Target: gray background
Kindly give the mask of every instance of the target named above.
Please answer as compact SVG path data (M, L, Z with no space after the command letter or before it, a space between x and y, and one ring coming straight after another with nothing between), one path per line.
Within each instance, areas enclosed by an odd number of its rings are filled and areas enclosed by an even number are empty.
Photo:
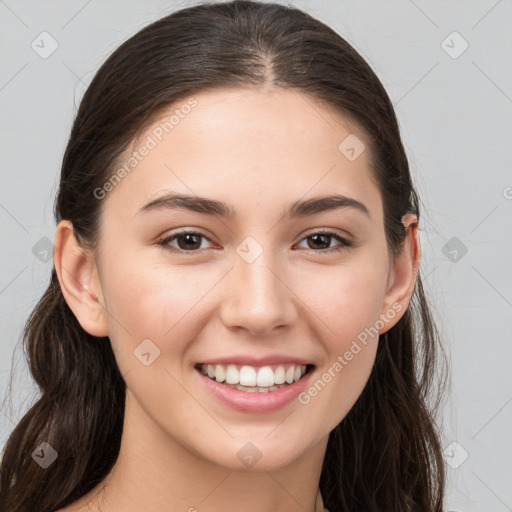
M453 366L452 384L443 408L443 441L449 476L448 509L460 511L512 511L512 345L509 338L512 325L512 175L511 171L512 101L512 4L510 0L446 1L407 0L383 1L319 1L297 0L291 2L334 28L356 48L378 74L395 105L413 174L424 204L421 238L423 253L422 271ZM52 210L60 164L76 107L95 70L120 43L149 22L195 1L112 1L86 0L46 1L0 0L0 125L1 155L0 221L2 250L0 257L0 398L4 396L12 364L15 368L13 403L4 402L0 415L0 447L4 445L10 431L37 396L18 340L24 321L47 285L52 261L45 261L55 231ZM59 47L45 59L39 53L51 50L52 40L40 32L47 31Z

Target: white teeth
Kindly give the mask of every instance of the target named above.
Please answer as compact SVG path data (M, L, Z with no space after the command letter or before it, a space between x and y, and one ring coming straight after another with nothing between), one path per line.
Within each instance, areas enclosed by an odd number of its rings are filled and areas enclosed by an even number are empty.
M257 380L256 385L259 387L269 387L274 385L274 373L270 366L264 366L259 369L257 375Z
M283 384L285 381L285 371L283 366L278 366L274 373L274 384Z
M247 387L239 384L237 385L233 385L227 384L227 386L243 391L248 392L255 392L266 393L279 389L284 386L273 386L266 388L268 387L259 387L255 386L251 387Z
M256 386L257 382L256 371L253 367L249 366L242 366L239 373L239 381L241 385L246 386Z
M238 384L239 382L239 372L236 366L231 364L227 366L226 373L226 382L229 384Z
M258 389L256 388L247 388L241 385L237 385L236 388L237 389L242 391L253 392L258 392Z
M217 382L224 382L226 378L224 369L222 365L216 365L215 368L215 378ZM212 365L208 365L208 376L210 372L210 367L212 367Z
M257 368L247 365L238 366L234 364L223 365L219 364L215 365L206 365L202 364L200 368L202 373L212 379L238 389L249 392L265 392L277 390L284 385L291 384L300 380L306 371L306 365L290 365L285 371L285 365L280 365L276 367L266 366Z

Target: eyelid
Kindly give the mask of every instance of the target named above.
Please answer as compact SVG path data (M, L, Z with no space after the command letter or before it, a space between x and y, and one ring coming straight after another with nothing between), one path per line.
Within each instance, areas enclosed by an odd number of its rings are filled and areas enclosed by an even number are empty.
M312 228L311 230L307 230L304 234L301 235L300 241L307 237L317 234L327 234L336 235L349 241L353 240L353 237L347 232L337 228L319 227L321 228Z

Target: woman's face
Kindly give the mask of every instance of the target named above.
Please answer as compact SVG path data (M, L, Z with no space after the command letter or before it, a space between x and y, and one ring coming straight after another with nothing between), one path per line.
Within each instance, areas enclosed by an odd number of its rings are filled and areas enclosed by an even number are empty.
M382 198L370 172L368 151L362 145L364 135L328 108L292 90L275 88L262 91L248 89L207 91L173 106L155 121L119 161L117 177L96 193L103 209L97 259L98 275L89 282L107 312L99 321L110 338L119 368L127 384L127 421L133 430L149 425L154 432L192 454L225 467L269 469L287 465L322 443L353 406L366 384L376 355L378 336L397 322L405 308L394 299L393 264L385 241ZM236 390L237 379L248 387L256 383L260 389ZM346 200L321 201L328 196L344 196ZM307 373L292 385L285 381L299 378L306 367ZM187 200L174 200L173 195L187 196Z

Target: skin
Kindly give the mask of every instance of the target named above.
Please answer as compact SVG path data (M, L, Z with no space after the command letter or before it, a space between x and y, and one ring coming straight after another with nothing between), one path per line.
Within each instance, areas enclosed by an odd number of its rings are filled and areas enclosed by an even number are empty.
M364 134L327 106L294 91L271 87L264 89L211 90L194 95L199 104L102 200L102 221L97 251L86 251L77 244L69 221L61 221L56 231L54 261L66 301L85 330L96 336L109 336L120 370L127 384L125 420L120 456L111 474L92 491L65 510L140 511L163 511L235 512L314 511L321 468L330 431L343 419L363 390L374 362L379 337L370 338L367 344L306 406L296 400L279 411L259 414L238 412L213 399L196 376L195 364L206 359L236 354L289 354L314 362L316 382L363 331L396 306L402 309L378 331L387 332L404 314L412 295L420 258L417 218L411 213L402 218L408 234L401 254L392 261L384 234L382 198L370 172L368 149L351 162L337 148L349 133L364 141ZM182 210L162 210L140 215L137 210L163 193L172 191L222 200L236 210L236 218L228 219ZM339 193L365 203L369 216L353 208L343 208L294 219L281 218L283 210L297 200ZM175 233L179 227L202 233L195 254L171 253L157 245L158 240ZM242 259L235 250L248 235L257 240L264 252L251 264ZM338 252L324 250L340 245L334 237L311 241L311 233L329 227L357 244ZM160 356L145 367L132 353L148 337L160 349ZM256 465L248 469L238 458L237 452L250 441L262 455ZM160 122L160 118L139 138L139 146ZM183 249L176 239L170 245ZM131 156L131 147L122 158Z

